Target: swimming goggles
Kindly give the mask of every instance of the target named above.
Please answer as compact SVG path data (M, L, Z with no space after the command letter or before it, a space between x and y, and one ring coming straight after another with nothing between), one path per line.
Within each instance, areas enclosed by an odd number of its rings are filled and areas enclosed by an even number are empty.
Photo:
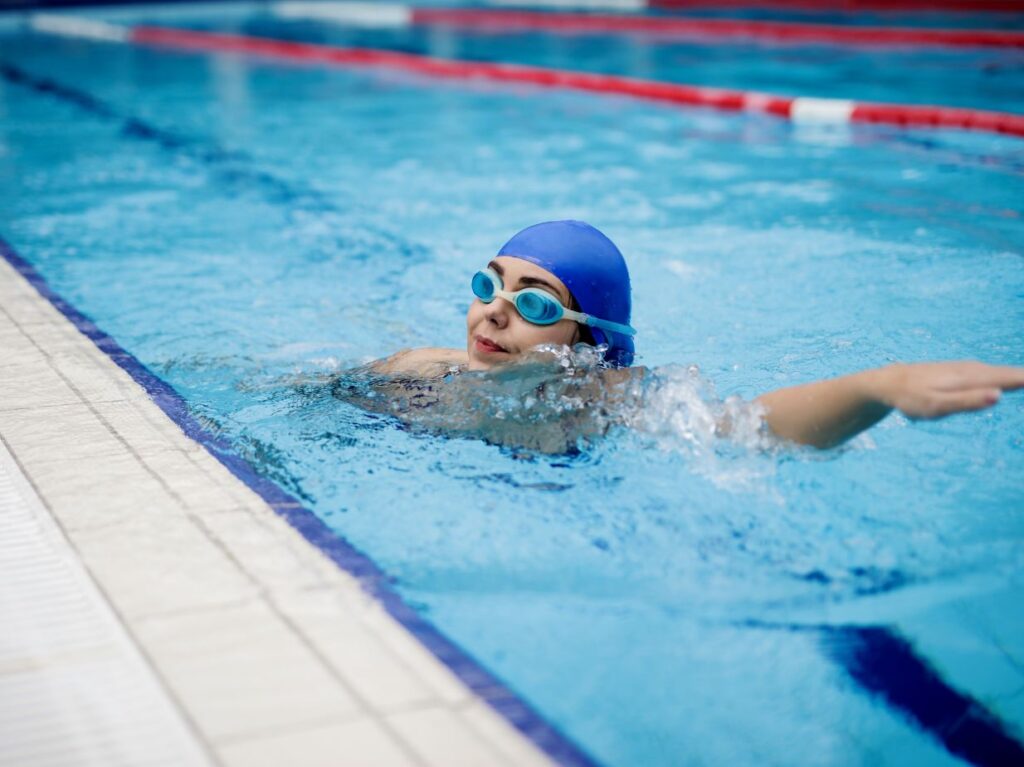
M472 288L474 295L487 305L499 297L511 303L523 319L532 324L544 326L553 324L563 319L568 319L585 325L628 336L634 336L636 331L630 326L601 319L565 308L554 296L539 288L529 287L513 292L506 292L501 278L492 268L488 267L475 274L472 280Z

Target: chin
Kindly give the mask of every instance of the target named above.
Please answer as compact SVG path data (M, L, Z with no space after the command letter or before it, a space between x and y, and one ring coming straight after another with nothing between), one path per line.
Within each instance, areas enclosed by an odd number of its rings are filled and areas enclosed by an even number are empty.
M481 359L470 353L467 369L471 371L487 370L491 368L495 363L492 361Z
M472 344L471 343L467 351L468 364L466 369L471 371L476 370L486 369L490 366L487 362L476 357L472 348Z

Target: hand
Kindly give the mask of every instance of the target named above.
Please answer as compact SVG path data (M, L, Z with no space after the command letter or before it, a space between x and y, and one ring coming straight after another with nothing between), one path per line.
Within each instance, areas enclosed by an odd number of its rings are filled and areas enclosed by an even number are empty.
M980 410L998 403L1002 392L1024 388L1024 367L996 366L970 361L891 365L878 371L881 375L880 399L887 405L899 410L912 419L937 419L959 412Z

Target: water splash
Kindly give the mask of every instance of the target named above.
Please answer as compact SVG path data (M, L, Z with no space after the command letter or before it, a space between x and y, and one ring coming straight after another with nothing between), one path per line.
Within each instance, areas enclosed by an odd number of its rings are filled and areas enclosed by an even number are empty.
M366 365L323 379L334 397L374 412L391 414L409 428L452 437L474 438L522 451L554 454L586 452L608 433L625 428L663 450L678 451L708 462L725 453L766 451L779 445L766 428L762 406L734 397L720 399L696 366L616 369L603 362L603 347L542 345L530 351L515 363L479 373L451 366L434 378L383 375Z
M756 401L747 401L737 396L720 398L712 382L703 376L698 366L669 365L653 369L643 369L640 395L634 406L623 412L625 425L659 449L684 454L691 469L711 481L719 488L735 491L750 492L781 501L776 491L765 482L775 475L778 453L800 450L774 436L767 425L764 406Z

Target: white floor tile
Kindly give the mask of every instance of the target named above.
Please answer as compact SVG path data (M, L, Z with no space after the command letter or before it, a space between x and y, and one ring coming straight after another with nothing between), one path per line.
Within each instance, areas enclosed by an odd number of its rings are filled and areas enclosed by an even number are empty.
M0 399L0 426L8 416L15 416L20 412L27 409L38 409L64 405L78 405L81 401L79 397L51 367L43 355L33 352L25 352L11 362L10 357L0 370L0 391L3 395Z
M109 429L84 403L77 402L53 407L36 407L32 409L0 412L0 434L21 465L30 467L42 461L61 460L75 462L92 460L103 456L123 453L126 448Z
M436 697L451 707L467 703L472 699L472 693L456 676L399 624L379 605L374 604L364 612L364 621L371 631L411 668L415 670L418 679L428 686Z
M0 314L0 349L4 350L0 357L0 371L12 366L20 365L28 361L28 358L43 356L33 341L17 326L8 320L5 315ZM3 302L2 291L2 279L0 279L0 306Z
M488 743L503 756L508 763L517 767L551 767L554 763L541 751L484 702L479 700L458 711L459 716Z
M224 470L221 482L216 481L196 467L192 456L176 449L165 451L153 451L142 455L142 462L152 471L163 479L169 490L191 513L201 517L213 512L222 512L239 507L239 495L224 484L237 481Z
M36 295L14 295L4 301L1 309L9 318L22 327L39 324L53 324L66 321L62 314L46 301L41 301Z
M92 459L64 460L58 447L44 457L37 455L34 461L22 461L22 465L29 471L47 505L67 530L82 530L134 522L143 514L163 519L184 516L184 509L143 466L137 458L122 447L118 453L96 455Z
M298 551L292 548L290 538L296 534L292 530L290 535L282 535L248 510L233 510L226 512L205 514L201 520L202 526L228 550L254 580L267 590L273 592L297 592L301 589L322 587L324 584L316 570L306 565L310 558L320 555L318 551ZM291 598L284 600L284 604L291 604ZM308 544L300 540L301 544L308 549Z
M505 760L489 746L460 718L448 708L434 707L404 713L389 715L387 721L424 762L432 767L492 767L496 765L506 765Z
M0 302L4 303L15 298L20 298L36 294L32 288L6 261L0 260Z
M385 712L439 700L430 688L417 678L416 674L384 643L366 628L357 617L346 611L341 601L329 589L288 594L279 602L280 609L296 623L358 694L376 711Z
M113 401L101 401L91 400L92 405L98 415L105 423L111 429L127 443L131 445L133 452L140 456L146 456L152 453L172 450L176 449L176 445L170 436L154 427L141 411L138 402L120 399Z
M416 764L403 750L401 746L377 723L368 718L352 722L286 734L277 737L248 740L219 748L219 754L226 767L281 767L286 764L307 767L410 767Z
M0 765L7 767L109 767L113 765L167 767L197 767L208 764L204 751L100 595L9 454L0 446L0 681Z
M103 528L72 531L71 538L83 560L118 611L129 623L138 618L239 603L257 597L258 589L225 553L200 531L192 521L180 516L159 517L141 507L137 519Z
M360 713L355 702L302 641L261 602L241 606L144 621L133 627L141 643L210 741L224 745L229 741L259 735L283 734L298 727L337 723L352 719Z

